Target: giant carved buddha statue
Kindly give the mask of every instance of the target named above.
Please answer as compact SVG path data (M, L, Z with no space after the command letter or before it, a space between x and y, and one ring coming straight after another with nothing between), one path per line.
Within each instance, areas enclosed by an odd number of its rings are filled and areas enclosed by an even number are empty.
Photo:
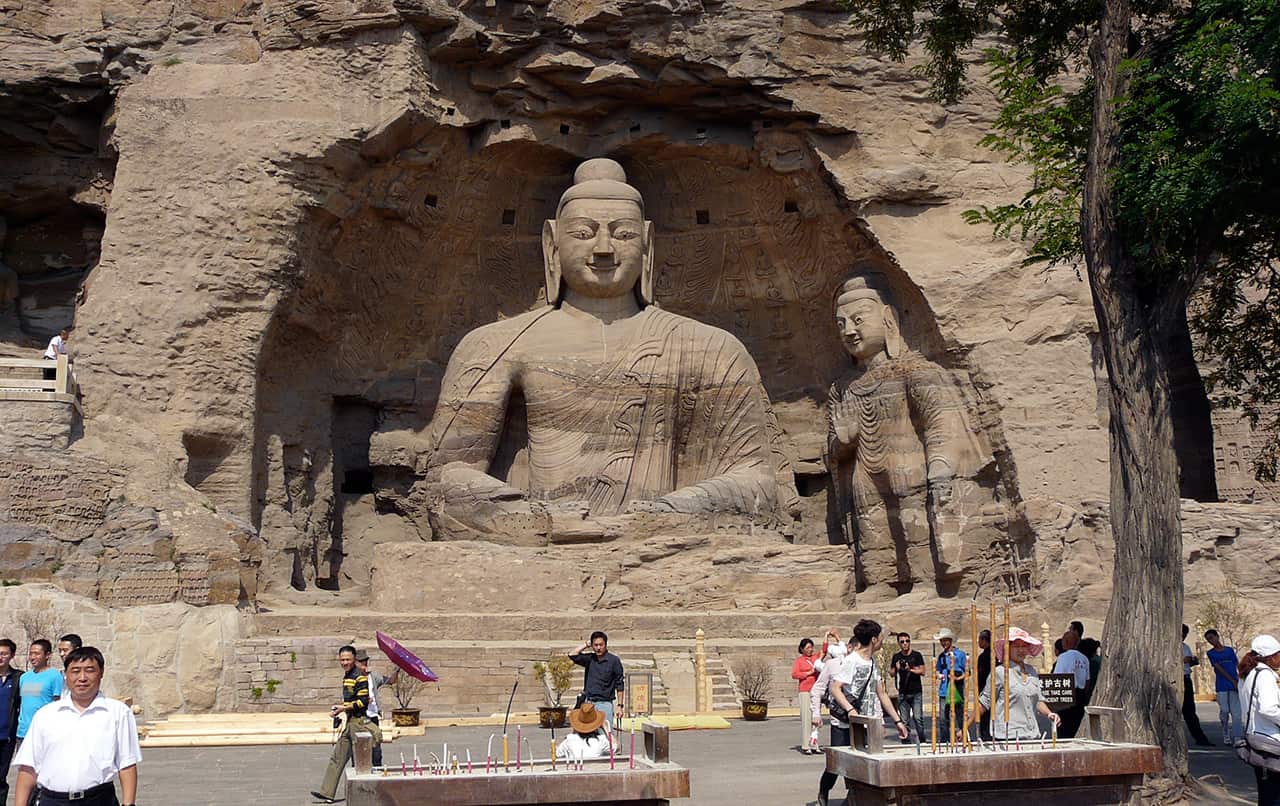
M436 539L477 538L516 543L542 542L547 512L571 510L586 518L613 518L631 513L739 513L753 517L779 510L775 423L755 363L742 344L728 332L658 308L654 300L654 242L652 222L646 220L643 199L614 160L592 159L580 165L543 232L547 307L480 327L463 337L450 359L418 469L422 477L417 492L429 502ZM511 404L520 394L527 410L528 481L519 489L490 474Z

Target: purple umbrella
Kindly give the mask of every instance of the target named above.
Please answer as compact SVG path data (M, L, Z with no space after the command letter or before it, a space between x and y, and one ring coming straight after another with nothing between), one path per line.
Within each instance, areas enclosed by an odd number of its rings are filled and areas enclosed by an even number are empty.
M414 678L426 682L438 682L438 676L428 668L424 662L394 639L379 631L375 631L376 639L379 647L395 665Z

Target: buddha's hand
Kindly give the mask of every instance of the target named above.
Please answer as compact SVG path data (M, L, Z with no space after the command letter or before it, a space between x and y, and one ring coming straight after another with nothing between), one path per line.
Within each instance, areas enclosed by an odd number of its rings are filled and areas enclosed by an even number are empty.
M859 413L855 402L852 402L848 395L841 395L840 399L832 401L829 405L828 415L835 440L842 446L851 446L855 444L859 433Z
M446 500L461 501L485 501L492 502L521 500L525 498L524 493L502 481L461 462L447 464L441 471L438 481L438 489Z
M951 502L954 490L953 485L954 478L950 476L938 476L940 477L930 479L928 483L929 487L929 496L934 507L945 506Z

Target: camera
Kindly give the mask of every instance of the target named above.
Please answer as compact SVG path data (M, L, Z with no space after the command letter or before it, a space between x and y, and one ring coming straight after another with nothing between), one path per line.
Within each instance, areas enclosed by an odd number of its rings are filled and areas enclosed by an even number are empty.
M334 715L332 721L333 727L336 731L336 729L340 728L342 720L340 716Z

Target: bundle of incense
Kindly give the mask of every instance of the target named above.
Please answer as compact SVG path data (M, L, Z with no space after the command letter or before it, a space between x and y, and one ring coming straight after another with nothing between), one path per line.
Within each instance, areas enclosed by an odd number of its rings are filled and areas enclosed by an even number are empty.
M1010 713L1010 684L1011 680L1009 671L1010 667L1010 631L1011 627L1010 614L1010 606L1006 599L1005 608L1004 631L1005 643L1006 665L1006 675L1004 693L1004 718L1006 734L1006 741L1008 736Z
M473 773L473 769L472 760L469 747L466 749L467 769L468 774Z
M455 753L452 757L452 761L451 774L457 774L459 766L458 761L457 755Z
M635 724L634 720L631 727L630 736L629 767L631 769L635 769Z
M939 687L935 684L932 688L931 694L933 709L932 707L931 730L931 753L937 754L937 732L939 713L938 703L939 701Z
M1052 741L1052 747L1056 750L1057 742L1057 733L1058 727L1057 722L1051 721Z
M418 753L416 745L413 745L414 771L414 775L420 775L420 762Z
M402 776L407 776L407 767L405 757L402 751L400 755L402 766Z
M521 771L521 748L522 726L517 725L516 742L516 767L517 771Z
M507 734L505 732L502 736L502 750L503 768L504 772L509 770L509 747Z
M557 750L555 737L553 736L551 740L550 758L551 770L556 772L556 754Z
M485 771L487 775L489 773L493 758L492 753L492 745L495 734L491 734L489 738L487 746L486 765Z

